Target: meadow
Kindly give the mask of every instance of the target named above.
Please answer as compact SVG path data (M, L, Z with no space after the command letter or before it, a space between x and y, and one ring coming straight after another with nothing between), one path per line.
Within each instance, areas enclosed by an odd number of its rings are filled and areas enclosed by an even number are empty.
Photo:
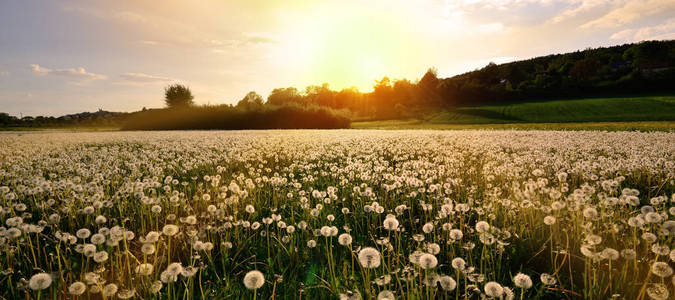
M502 105L488 105L459 107L430 117L428 122L439 124L449 123L460 124L518 123L550 123L573 122L611 122L634 121L673 121L675 114L675 96L645 96L640 97L590 98L513 103Z
M528 102L519 102L501 105L462 106L436 112L427 113L417 118L390 120L357 120L351 123L351 128L360 129L443 129L447 130L468 129L506 129L545 130L594 130L617 131L675 131L675 96L643 96L638 97L589 98L581 99L547 100Z
M392 131L382 130L78 132L0 132L0 298L15 299L443 299L670 299L675 292L675 246L675 132L644 132L476 130L448 131L416 130Z

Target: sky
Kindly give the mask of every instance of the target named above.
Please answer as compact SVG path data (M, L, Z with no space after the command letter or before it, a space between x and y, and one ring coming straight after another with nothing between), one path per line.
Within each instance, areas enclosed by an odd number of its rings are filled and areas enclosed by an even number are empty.
M294 86L302 91L306 86L327 83L333 89L355 87L364 92L370 91L375 81L385 76L418 80L429 67L435 67L442 78L481 68L491 62L501 63L544 55L647 40L675 39L675 0L357 0L194 0L130 1L2 0L0 4L0 111L19 116L53 116L102 109L110 111L132 111L163 106L163 88L169 84L180 83L190 87L198 104L234 104L249 91L255 91L266 97L273 88Z

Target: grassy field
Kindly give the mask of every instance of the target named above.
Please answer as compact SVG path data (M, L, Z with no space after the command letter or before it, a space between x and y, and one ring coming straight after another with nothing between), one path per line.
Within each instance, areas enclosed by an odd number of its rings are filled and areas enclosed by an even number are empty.
M521 130L593 130L616 131L641 131L645 132L652 131L675 131L675 121L649 121L627 122L583 122L561 123L520 123L498 124L449 124L433 123L422 120L388 120L384 121L374 121L356 122L352 123L352 129L376 129L387 130L410 129L458 130L484 129L499 130L510 130L514 129Z
M102 127L90 127L81 126L77 127L0 127L0 132L4 131L7 132L27 132L36 131L59 132L90 132L94 131L95 132L116 131L120 130L120 127L114 127L110 126Z
M586 99L517 103L506 105L463 107L441 113L429 118L428 122L444 124L451 123L457 124L514 123L548 123L571 122L613 122L636 121L675 121L675 96L661 96L659 97L615 98L590 98Z
M480 129L565 130L646 131L675 131L675 96L650 96L648 97L596 98L532 102L503 105L461 107L429 115L419 119L366 121L352 121L351 129L430 129L447 130ZM19 127L0 128L0 131L60 131L67 132L90 131L118 131L120 127L75 127L53 128Z
M675 129L675 96L657 96L653 97L619 98L596 98L518 103L503 105L464 107L457 108L427 116L421 119L372 121L352 122L352 128L359 129L531 129L564 130L606 130L613 131L628 130L651 131L671 131Z

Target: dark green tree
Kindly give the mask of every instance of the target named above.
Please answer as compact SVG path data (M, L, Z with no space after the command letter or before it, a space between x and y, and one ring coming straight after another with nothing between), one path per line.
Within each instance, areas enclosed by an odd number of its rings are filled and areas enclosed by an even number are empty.
M188 107L194 105L193 101L194 97L189 89L190 88L180 84L174 84L165 88L165 102L168 108L175 108Z

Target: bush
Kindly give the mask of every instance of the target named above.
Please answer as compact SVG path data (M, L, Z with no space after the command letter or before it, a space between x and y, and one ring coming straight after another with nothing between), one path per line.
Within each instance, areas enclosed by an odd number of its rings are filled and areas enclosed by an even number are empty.
M281 106L271 105L262 106L255 109L243 109L226 105L214 106L187 107L179 109L158 109L135 113L123 126L122 130L174 130L197 129L223 129L232 130L255 129L333 129L350 127L350 120L345 113L325 107L314 106L304 107L297 105L285 105Z

